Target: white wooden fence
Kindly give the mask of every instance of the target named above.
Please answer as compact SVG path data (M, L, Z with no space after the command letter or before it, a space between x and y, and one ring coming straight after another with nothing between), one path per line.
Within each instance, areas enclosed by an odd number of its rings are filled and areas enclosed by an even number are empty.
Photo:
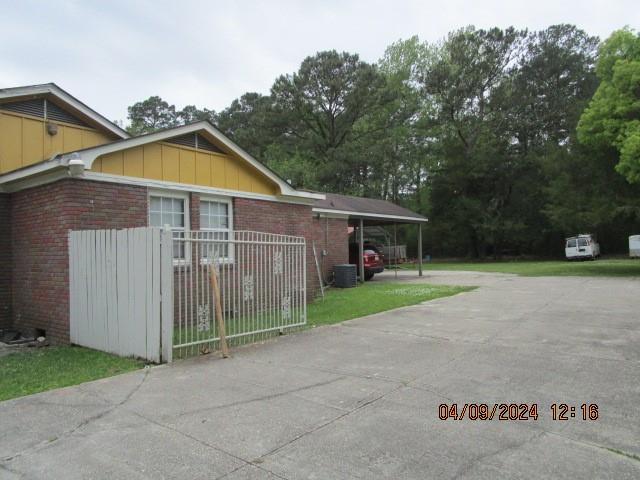
M173 325L173 287L172 244L171 232L155 228L146 227L120 230L99 230L73 231L69 233L70 335L72 343L124 356L135 356L156 362L171 361Z

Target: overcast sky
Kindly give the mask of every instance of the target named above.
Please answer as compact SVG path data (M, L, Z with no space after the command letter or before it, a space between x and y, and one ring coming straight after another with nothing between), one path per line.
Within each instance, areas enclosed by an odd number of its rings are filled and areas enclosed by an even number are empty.
M501 26L540 29L555 23L572 23L601 38L626 25L633 27L640 25L640 11L637 2L629 0L511 0L377 1L336 0L310 1L132 1L66 1L0 0L0 87L54 82L110 119L126 120L126 106L155 94L180 108L187 104L219 110L247 91L267 93L277 75L294 72L304 58L320 50L332 49L359 53L365 61L375 62L391 42L417 34L423 40L436 41L452 30L471 24L480 27Z

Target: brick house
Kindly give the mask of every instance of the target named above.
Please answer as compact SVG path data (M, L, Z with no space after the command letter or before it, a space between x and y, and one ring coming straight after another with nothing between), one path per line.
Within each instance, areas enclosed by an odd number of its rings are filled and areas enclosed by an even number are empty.
M322 267L325 277L334 264L348 262L348 227L354 213L327 206L325 194L296 190L205 121L134 137L55 85L56 84L0 89L0 328L41 328L53 342L69 342L69 266L67 242L69 230L120 228L170 225L176 236L186 230L210 230L214 231L249 230L303 236L323 253ZM312 249L307 248L307 279L309 296L313 296L319 285ZM401 208L403 213L419 223L427 219Z

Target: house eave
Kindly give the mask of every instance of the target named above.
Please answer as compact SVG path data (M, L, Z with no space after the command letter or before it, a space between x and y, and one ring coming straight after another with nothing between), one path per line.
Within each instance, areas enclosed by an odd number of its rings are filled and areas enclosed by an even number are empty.
M360 218L368 220L376 220L395 221L405 223L427 223L429 219L422 217L415 217L395 215L385 214L379 214L368 212L362 212L338 210L322 208L313 208L313 213L341 215L350 218Z
M34 85L30 86L0 89L0 100L5 99L16 99L34 97L45 95L51 95L74 109L94 122L118 137L122 139L130 138L130 135L123 129L119 127L56 85L54 84L45 84L41 85Z

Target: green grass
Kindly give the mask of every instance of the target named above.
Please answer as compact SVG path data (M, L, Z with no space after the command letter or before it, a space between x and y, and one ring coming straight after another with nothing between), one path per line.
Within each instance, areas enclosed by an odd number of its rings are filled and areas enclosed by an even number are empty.
M364 285L353 288L328 290L324 301L320 298L308 305L308 325L312 326L332 324L359 317L405 306L412 305L442 297L453 295L466 291L473 290L474 287L442 286L438 285L395 283L365 283Z
M144 366L144 362L128 358L123 358L90 349L74 346L59 346L28 349L0 357L0 401L57 388L73 385L138 369Z
M623 277L640 276L640 260L634 259L600 259L595 261L514 261L492 262L436 262L423 264L424 270L476 271L485 272L510 273L525 276L594 276ZM404 264L399 266L400 269L417 269L415 264Z

